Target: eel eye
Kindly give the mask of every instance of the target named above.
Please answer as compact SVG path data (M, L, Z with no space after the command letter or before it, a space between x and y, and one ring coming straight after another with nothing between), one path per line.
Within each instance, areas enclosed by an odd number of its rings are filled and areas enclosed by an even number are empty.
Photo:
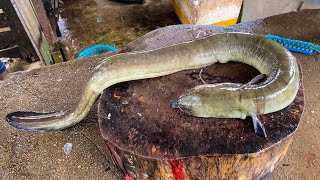
M191 109L186 107L186 106L180 104L176 101L171 101L171 108L178 109L179 109L183 112L190 115L192 114L192 110Z

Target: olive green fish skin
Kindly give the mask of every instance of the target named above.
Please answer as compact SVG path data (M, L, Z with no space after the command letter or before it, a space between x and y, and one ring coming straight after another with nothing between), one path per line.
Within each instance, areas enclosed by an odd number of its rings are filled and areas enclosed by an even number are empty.
M230 37L222 44L227 44L227 41L232 42L219 50L227 52L224 60L220 61L226 62L230 60L245 63L254 66L262 73L267 75L266 80L258 84L247 84L247 85L231 83L211 84L204 84L191 89L186 93L179 97L175 105L185 112L198 117L234 118L239 118L243 119L254 114L266 114L281 110L289 105L294 99L299 88L299 70L296 60L291 53L278 44L256 39L252 41L241 40L233 41ZM233 38L240 38L236 36ZM244 46L241 47L242 42Z
M134 52L115 55L104 60L94 71L88 81L82 93L82 97L77 105L72 111L58 115L56 113L51 116L47 113L43 117L40 112L38 116L28 117L28 112L23 116L13 113L7 117L7 122L17 128L30 131L41 131L60 130L76 124L82 120L88 113L98 97L105 89L114 84L127 81L158 77L174 73L183 70L204 67L218 62L225 63L231 60L245 63L253 66L258 69L261 73L268 75L268 79L257 85L249 85L227 83L223 84L207 85L198 86L192 89L180 97L176 103L183 110L185 110L195 116L202 117L230 117L243 118L251 113L263 114L277 111L285 107L291 103L296 95L299 83L299 75L296 61L289 51L280 45L272 41L256 35L237 33L226 33L224 34L218 34L208 37L149 51Z

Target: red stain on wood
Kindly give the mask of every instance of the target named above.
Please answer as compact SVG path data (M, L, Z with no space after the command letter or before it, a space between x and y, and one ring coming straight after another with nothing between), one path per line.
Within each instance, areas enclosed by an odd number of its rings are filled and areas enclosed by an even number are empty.
M169 160L168 163L169 161L172 170L172 174L173 174L175 180L183 180L187 179L185 177L184 168L184 164L183 160Z
M126 174L125 176L125 180L134 180L130 175Z

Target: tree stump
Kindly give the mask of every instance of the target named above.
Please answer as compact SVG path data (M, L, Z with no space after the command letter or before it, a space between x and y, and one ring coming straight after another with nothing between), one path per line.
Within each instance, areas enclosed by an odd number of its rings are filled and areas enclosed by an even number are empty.
M173 179L177 180L194 179L262 179L273 170L275 166L285 155L299 124L304 105L304 98L302 82L297 96L292 104L280 111L260 116L269 137L265 138L257 136L254 132L250 117L244 120L236 119L200 118L189 116L176 109L171 109L171 101L176 99L185 91L197 85L203 84L203 80L207 83L218 83L225 82L246 83L258 74L257 70L250 66L240 63L228 63L226 64L216 64L200 69L182 71L171 75L150 79L127 82L115 85L105 90L101 97L99 107L99 124L102 135L118 166L125 172L135 179L155 179L162 180Z

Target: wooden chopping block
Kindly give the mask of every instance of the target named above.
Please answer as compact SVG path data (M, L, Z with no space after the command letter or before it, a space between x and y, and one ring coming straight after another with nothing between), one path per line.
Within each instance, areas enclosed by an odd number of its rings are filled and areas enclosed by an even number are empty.
M100 100L99 109L99 125L101 133L118 166L125 172L135 179L157 179L161 180L172 179L178 180L191 179L261 179L273 171L278 162L284 157L292 141L293 135L297 129L303 111L304 103L303 87L301 85L295 101L284 109L277 112L260 116L268 134L268 138L261 138L254 133L250 117L244 120L236 119L201 118L193 117L171 108L171 100L177 99L180 94L193 87L202 84L202 79L207 83L219 83L224 82L247 83L259 73L251 66L240 63L228 63L226 64L216 64L200 69L182 71L171 75L150 79L127 82L115 85L105 90ZM131 50L136 45L138 49L148 49L147 44L153 44L153 49L156 43L159 47L168 39L162 34L168 34L168 28L159 29L146 35L154 38L148 41L143 37L135 43L129 44ZM193 35L200 30L206 33L202 36L207 36L213 33L212 27L204 26L189 26L189 29L184 26L175 26L175 30L182 29L176 42L193 39Z

